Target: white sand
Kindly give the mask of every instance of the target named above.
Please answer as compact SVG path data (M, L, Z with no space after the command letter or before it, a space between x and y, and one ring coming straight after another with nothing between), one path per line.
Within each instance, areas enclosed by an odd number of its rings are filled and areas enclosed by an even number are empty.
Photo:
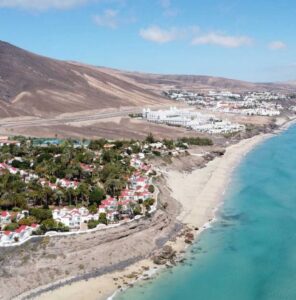
M231 178L231 174L233 170L239 163L242 158L259 143L271 136L271 135L259 135L247 140L243 140L237 144L228 147L224 156L217 158L210 162L208 164L205 168L195 170L191 173L183 173L176 171L170 171L166 174L169 186L172 191L172 196L182 204L183 210L179 217L180 221L190 226L201 227L214 217L215 211L223 199L224 193Z

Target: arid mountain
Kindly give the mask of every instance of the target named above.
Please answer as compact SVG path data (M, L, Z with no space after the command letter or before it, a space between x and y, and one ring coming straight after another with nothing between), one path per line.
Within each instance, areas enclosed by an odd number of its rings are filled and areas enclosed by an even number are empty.
M195 75L168 75L137 73L130 73L124 71L124 75L132 79L134 83L140 84L150 90L156 92L165 90L170 89L182 89L204 91L212 89L222 90L223 89L228 89L232 91L240 92L253 91L255 90L260 91L271 91L269 90L286 92L295 90L295 85L291 83L256 83L224 78L220 77L203 76ZM117 71L117 73L123 73L122 71Z
M117 108L127 106L134 106L151 105L159 103L160 97L142 88L138 85L109 74L106 70L102 71L98 68L67 62L55 60L33 54L3 42L0 42L0 116L30 115L43 116L55 115L61 113L67 113L93 109L98 109Z
M170 88L191 89L208 89L213 88L220 89L227 88L235 90L268 89L291 89L289 84L257 84L221 78L202 76L160 75L126 72L100 67L94 67L77 63L56 60L37 55L0 41L0 117L27 116L38 116L43 117L54 116L64 113L70 113L96 109L101 110L112 108L143 106L150 106L158 104L169 104L168 100L161 96L163 91Z

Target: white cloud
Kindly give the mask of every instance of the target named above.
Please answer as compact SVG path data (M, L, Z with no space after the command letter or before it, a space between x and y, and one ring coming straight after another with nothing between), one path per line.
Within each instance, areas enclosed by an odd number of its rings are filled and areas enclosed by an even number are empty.
M102 27L106 27L114 29L118 27L119 23L118 15L118 11L110 9L106 10L105 10L103 14L94 16L94 20L97 25Z
M163 29L157 26L152 26L145 29L141 29L140 32L140 36L144 39L154 42L161 43L165 43L173 41L178 39L180 35L180 34L177 29L172 28L170 29Z
M105 27L113 29L115 29L123 25L126 25L137 22L137 18L132 15L124 16L122 16L119 10L108 9L103 12L103 13L99 15L95 15L93 18L95 24L101 27Z
M166 43L181 39L189 38L198 33L199 31L199 27L195 26L194 26L183 28L172 27L167 29L161 28L158 26L150 26L150 27L143 29L141 29L139 33L142 38L146 40L158 43Z
M243 46L247 46L252 44L252 40L250 37L244 36L232 36L219 33L209 33L209 34L197 37L192 40L192 44L195 45L215 45L230 48L237 48Z
M287 46L284 42L280 41L274 41L272 42L268 45L269 49L274 50L281 50L287 48Z
M0 8L17 8L33 10L41 10L39 11L50 9L67 9L75 7L89 2L92 0L0 0Z

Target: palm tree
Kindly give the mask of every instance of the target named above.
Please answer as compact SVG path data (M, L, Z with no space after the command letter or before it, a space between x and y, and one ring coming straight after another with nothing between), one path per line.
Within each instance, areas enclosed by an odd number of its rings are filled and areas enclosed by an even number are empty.
M80 196L81 200L85 200L87 203L87 205L89 205L89 201L90 191L89 185L85 183L80 183L77 189L77 192Z
M65 199L65 195L63 191L61 190L57 190L56 193L55 193L58 199L59 206L62 206L62 204Z
M44 205L46 208L50 205L48 204L52 204L51 202L53 195L53 190L47 185L45 185L42 191L44 203Z

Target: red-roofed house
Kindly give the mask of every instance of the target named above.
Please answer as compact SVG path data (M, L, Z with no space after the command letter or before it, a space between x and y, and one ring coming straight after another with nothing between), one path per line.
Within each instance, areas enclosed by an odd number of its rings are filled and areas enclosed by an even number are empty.
M23 225L22 224L19 228L14 231L14 237L13 235L14 240L22 241L30 236L31 236L32 232L33 232L33 228L29 226Z
M72 181L65 179L58 179L56 183L56 184L61 186L65 188L71 188L76 189L78 187L79 183L76 181Z
M93 170L93 166L81 163L80 166L83 171L91 173Z
M13 237L14 233L10 231L3 231L5 232L0 232L0 241L1 245L3 242L3 244L12 242L13 240L14 242Z
M11 223L11 214L7 211L2 211L0 215L0 226L3 225Z

